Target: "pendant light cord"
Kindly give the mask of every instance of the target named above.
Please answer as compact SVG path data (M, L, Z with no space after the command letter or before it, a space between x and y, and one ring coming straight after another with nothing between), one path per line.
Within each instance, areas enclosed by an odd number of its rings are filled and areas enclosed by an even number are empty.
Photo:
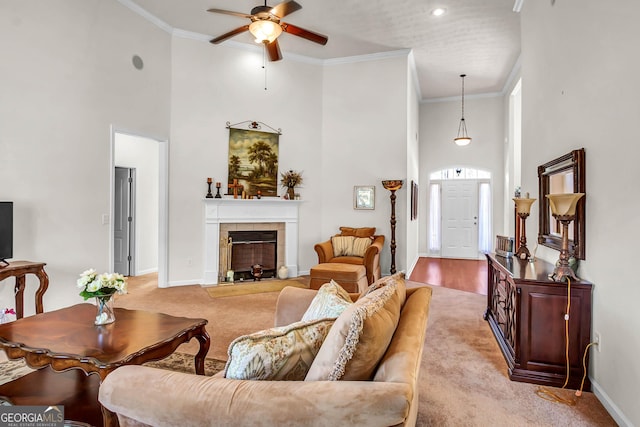
M462 104L461 102L462 108L462 113L461 120L464 120L464 79L466 76L466 74L463 74L459 76L462 78Z

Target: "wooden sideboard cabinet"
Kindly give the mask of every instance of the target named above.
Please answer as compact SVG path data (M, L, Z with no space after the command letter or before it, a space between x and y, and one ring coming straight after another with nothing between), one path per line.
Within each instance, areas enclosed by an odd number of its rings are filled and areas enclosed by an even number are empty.
M553 271L554 265L540 260L533 262L487 254L488 268L488 296L487 307L484 317L488 322L507 363L510 380L560 387L564 384L566 376L565 333L565 317L569 285L552 281L548 277ZM570 291L571 299L569 321L569 361L570 367L568 388L579 389L583 374L583 354L590 341L591 329L591 306L592 284L585 281L571 282ZM584 391L589 391L591 385L587 376L584 386Z

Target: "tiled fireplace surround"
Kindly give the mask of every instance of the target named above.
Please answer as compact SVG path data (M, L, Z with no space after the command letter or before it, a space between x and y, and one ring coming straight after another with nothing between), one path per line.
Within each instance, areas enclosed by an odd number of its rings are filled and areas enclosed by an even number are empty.
M223 280L226 272L226 250L229 231L268 230L278 230L277 266L286 265L288 269L289 277L296 277L298 273L298 209L300 201L285 200L274 198L252 199L248 200L223 198L219 199L204 199L205 220L204 261L203 284L207 285L218 284Z

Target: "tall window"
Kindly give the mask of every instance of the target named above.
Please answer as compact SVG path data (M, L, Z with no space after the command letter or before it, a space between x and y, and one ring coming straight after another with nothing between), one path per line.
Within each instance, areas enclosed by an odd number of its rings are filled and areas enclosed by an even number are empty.
M430 207L429 230L428 244L430 252L436 252L440 251L441 245L440 231L441 213L441 208L440 183L432 183L430 186Z
M479 185L479 197L478 234L479 232L478 240L479 252L491 252L491 220L490 222L491 214L491 191L490 184L486 182L481 182Z

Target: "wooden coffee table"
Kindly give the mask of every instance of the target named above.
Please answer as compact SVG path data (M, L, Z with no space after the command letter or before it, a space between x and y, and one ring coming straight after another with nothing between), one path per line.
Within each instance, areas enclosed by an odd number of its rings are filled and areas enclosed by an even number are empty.
M67 407L98 407L97 390L99 384L112 370L125 365L136 365L165 358L175 351L178 346L195 338L200 342L200 348L195 358L195 372L204 376L204 361L210 345L210 338L205 329L207 319L194 319L171 316L166 314L115 308L116 322L102 326L94 326L96 307L91 304L80 304L69 307L20 319L10 323L0 324L0 346L11 359L24 357L32 368L43 368L16 381L0 386L0 392L15 404L26 405L61 404L54 397L32 389L40 384L55 390L71 384L76 390L73 394L65 397L65 416L69 418ZM105 426L113 423L115 416L102 408ZM91 422L98 414L78 420ZM99 378L86 378L90 374L97 373ZM19 387L28 387L30 390L16 391ZM10 393L15 393L15 400Z

